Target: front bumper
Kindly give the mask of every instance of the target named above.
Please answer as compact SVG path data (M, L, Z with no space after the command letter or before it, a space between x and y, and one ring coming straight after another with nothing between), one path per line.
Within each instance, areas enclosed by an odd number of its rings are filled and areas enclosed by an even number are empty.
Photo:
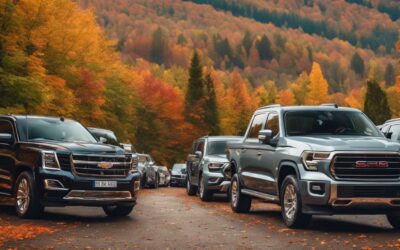
M206 171L208 172L203 172L203 176L204 180L206 183L206 189L215 191L216 192L227 192L230 186L231 181L225 177L224 177L222 173L218 172L212 172Z
M184 175L176 176L172 175L174 176L171 176L170 183L172 185L185 186L186 184L186 176Z
M93 206L116 205L135 205L136 201L137 193L140 187L140 173L131 173L127 176L123 178L119 177L115 178L108 177L104 178L98 177L88 177L74 176L70 171L56 171L40 170L36 176L36 181L38 185L42 204L46 206L65 206L74 205ZM98 180L111 181L116 181L116 187L108 187L98 188L94 187L94 181L100 181Z
M321 173L314 173L317 175L323 175L323 178L304 179L300 180L300 190L302 198L303 208L303 213L314 214L400 214L400 182L376 181L339 181L332 179L326 175ZM317 185L321 188L316 188Z

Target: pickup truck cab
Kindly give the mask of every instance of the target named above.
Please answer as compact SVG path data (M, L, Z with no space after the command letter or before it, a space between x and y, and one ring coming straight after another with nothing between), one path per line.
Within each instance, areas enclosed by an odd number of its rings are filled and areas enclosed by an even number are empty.
M86 128L76 121L62 118L35 116L0 115L0 195L11 198L14 202L17 215L24 217L34 217L40 214L46 206L67 206L72 205L101 206L108 216L125 216L131 212L136 203L136 198L140 183L140 175L132 164L132 154L127 154L119 147L99 143Z
M389 140L381 133L365 114L356 109L340 107L333 105L283 107L276 105L260 108L254 113L242 142L230 144L228 158L230 162L233 175L230 191L232 210L236 212L246 212L250 210L252 198L258 198L281 205L281 211L285 224L289 227L302 227L310 220L312 215L351 214L385 214L393 227L400 229L400 144Z

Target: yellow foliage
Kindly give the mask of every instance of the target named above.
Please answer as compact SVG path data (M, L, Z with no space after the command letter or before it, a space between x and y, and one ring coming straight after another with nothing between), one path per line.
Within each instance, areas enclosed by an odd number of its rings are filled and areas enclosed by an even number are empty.
M312 70L310 74L310 83L306 97L306 99L305 103L309 105L318 105L326 102L328 98L328 84L323 74L319 64L315 62L314 61L312 68Z

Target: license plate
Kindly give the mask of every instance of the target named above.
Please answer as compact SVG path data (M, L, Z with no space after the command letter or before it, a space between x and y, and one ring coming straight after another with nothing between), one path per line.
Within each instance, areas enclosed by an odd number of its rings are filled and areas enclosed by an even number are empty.
M97 188L116 188L117 186L117 181L95 181L94 183L94 187Z

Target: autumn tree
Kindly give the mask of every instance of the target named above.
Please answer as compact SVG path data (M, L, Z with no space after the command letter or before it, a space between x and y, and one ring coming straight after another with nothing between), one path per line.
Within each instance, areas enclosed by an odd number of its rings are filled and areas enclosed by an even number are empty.
M360 76L364 76L365 70L365 68L364 61L360 55L356 52L352 57L351 62L351 68L354 72Z
M289 87L294 97L294 104L299 105L303 105L306 103L306 99L310 83L310 79L307 73L303 71L300 75Z
M318 63L314 62L312 68L309 78L310 82L306 96L306 98L305 103L309 105L318 105L323 103L327 101L328 91L328 84L323 74L320 66Z
M246 29L245 34L243 38L241 43L244 48L246 52L246 55L249 56L250 54L250 50L252 46L253 41L252 36L249 30L247 30Z
M367 88L364 105L364 111L371 119L376 125L383 124L387 120L391 118L391 113L390 108L388 102L387 95L375 80L367 80Z

